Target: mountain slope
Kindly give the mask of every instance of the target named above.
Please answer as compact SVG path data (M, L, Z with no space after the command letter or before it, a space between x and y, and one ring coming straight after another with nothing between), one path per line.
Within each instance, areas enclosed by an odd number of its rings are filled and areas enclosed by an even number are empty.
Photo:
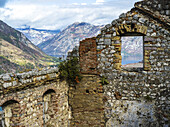
M7 25L7 24L2 21L0 21L0 61L1 65L0 72L7 72L16 71L16 68L21 68L19 69L25 68L29 68L40 67L45 66L52 65L55 59L49 56L48 56L44 53L38 48L34 45L20 32Z
M48 40L37 45L37 46L41 49L47 54L53 56L58 56L67 55L67 52L72 50L73 48L74 47L79 45L79 41L84 40L82 39L93 37L97 35L102 27L103 26L98 26L92 25L88 23L83 22L81 23L76 22L71 25L70 25L65 29L53 37Z
M33 44L38 45L38 44L51 38L56 35L56 34L60 32L60 30L52 30L38 29L27 27L25 28L17 28L17 30L18 30L24 34Z

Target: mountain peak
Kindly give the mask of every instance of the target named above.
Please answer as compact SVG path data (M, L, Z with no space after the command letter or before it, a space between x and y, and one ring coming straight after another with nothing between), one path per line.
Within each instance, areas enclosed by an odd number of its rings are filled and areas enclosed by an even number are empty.
M67 52L71 51L74 47L79 45L79 41L84 40L82 39L93 37L99 34L101 27L102 26L96 26L89 23L83 22L75 22L67 27L59 33L53 37L46 41L39 44L38 45L39 48L43 50L43 51L49 55L54 56L58 56L67 55Z
M71 25L92 25L90 23L84 22L76 22Z

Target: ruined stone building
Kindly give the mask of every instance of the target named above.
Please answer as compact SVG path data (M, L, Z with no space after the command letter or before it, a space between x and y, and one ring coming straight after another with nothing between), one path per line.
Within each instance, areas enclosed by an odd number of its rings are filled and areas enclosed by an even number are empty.
M80 42L79 52L80 70L83 75L81 82L74 87L64 81L58 80L58 68L45 69L40 71L36 70L19 74L5 74L0 76L0 106L3 107L2 120L2 125L6 127L16 126L21 127L96 127L168 127L170 119L170 90L169 75L170 67L169 65L170 61L170 48L169 44L170 40L170 18L170 5L169 0L143 0L143 1L135 3L135 6L129 11L120 15L118 19L112 21L112 23L107 25L101 29L101 33L97 37L86 39ZM121 52L121 38L127 36L143 36L143 68L124 69L121 64L122 59ZM100 83L104 80L107 80L106 84Z

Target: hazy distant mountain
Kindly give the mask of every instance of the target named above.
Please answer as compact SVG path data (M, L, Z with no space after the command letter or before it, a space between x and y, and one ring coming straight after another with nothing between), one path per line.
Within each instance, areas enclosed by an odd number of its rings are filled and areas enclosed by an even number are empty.
M40 40L38 41L37 41L39 44L37 46L49 55L54 56L58 56L67 55L67 52L72 50L74 46L78 46L80 41L86 38L94 37L100 33L100 29L104 26L98 26L92 25L88 23L82 22L81 23L77 22L70 25L66 28L63 30L59 32L59 30L57 31L53 31L41 30L27 27L23 29L24 28L20 29L20 30L28 36L29 35L30 40L32 40L36 42L36 40ZM139 61L143 60L143 42L142 37L136 37L138 36L134 37L122 37L122 53L121 51L122 57L124 60L122 61L129 61L127 62L134 61ZM47 40L40 43L38 42L42 41L43 40Z
M27 39L24 34L7 25L7 24L2 21L0 21L0 73L5 72L14 72L18 69L26 68L30 68L50 65L51 64L53 64L53 61L57 58L53 58L49 56L48 56L44 53Z
M121 46L122 47L121 50L122 60L122 64L135 63L143 60L143 37L141 36L135 36L133 37L122 37L121 40L122 41Z
M131 55L129 56L135 55L135 56L139 55L137 56L143 55L143 37L141 36L136 36L132 37L123 37L121 38L122 42L121 44L122 48L122 54L123 56L127 56Z
M28 27L22 28L17 28L17 30L18 30L24 34L33 44L38 45L38 44L51 38L55 35L61 31L59 30L51 30L39 29L31 28L27 26Z
M82 22L81 23L77 22L70 25L62 31L53 37L46 41L39 44L38 45L39 48L43 50L43 51L49 55L54 56L58 56L67 55L67 52L72 50L74 46L78 46L80 41L86 38L95 37L98 33L99 35L100 29L104 26L98 26L92 25L88 23Z

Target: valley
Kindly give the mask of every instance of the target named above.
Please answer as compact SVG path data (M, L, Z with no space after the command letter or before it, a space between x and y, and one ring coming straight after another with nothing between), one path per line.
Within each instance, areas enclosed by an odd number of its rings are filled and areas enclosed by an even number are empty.
M20 32L9 26L5 23L2 21L0 21L0 61L1 65L0 72L2 73L13 72L17 72L28 69L39 68L44 67L57 65L60 60L58 58L52 57L47 55L43 52L37 47Z

